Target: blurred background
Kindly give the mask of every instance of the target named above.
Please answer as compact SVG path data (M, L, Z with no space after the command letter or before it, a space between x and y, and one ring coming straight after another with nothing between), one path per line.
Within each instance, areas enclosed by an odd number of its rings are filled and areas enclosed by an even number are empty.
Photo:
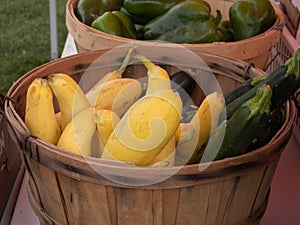
M0 9L0 63L0 92L5 95L13 82L30 70L36 67L52 60L51 56L50 35L50 19L49 0L32 0L28 1L18 0L1 0ZM67 29L65 25L65 8L67 0L57 0L56 3L57 37L57 43L58 57L61 54L67 34Z

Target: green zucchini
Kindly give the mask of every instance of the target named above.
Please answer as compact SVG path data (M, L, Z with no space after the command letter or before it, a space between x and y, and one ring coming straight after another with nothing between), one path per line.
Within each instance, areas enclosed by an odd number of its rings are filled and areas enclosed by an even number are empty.
M246 102L246 101L254 96L258 88L259 88L263 85L267 84L271 86L273 92L271 101L273 109L279 106L289 98L300 86L300 60L299 53L300 49L294 52L294 56L285 62L285 64L279 67L264 79L248 91L228 104L227 103L226 108L227 118L230 118L238 108Z
M250 146L248 147L247 151L251 151L255 149L259 148L267 144L274 136L282 126L284 121L284 114L281 108L277 108L271 112L268 120L267 123L263 124L259 130L257 136L259 137L258 139L254 139Z
M267 77L267 75L263 76L262 76L251 78L250 78L239 85L230 92L229 93L225 95L224 100L225 98L225 103L226 105L233 101L237 98L244 94L248 91L254 87Z
M256 95L247 101L233 114L231 118L227 120L223 120L221 124L215 129L208 142L204 150L201 158L201 162L207 162L215 160L219 160L228 157L236 156L245 153L250 145L255 141L260 138L259 131L267 125L269 120L272 91L271 87L268 85L264 85L258 89Z
M187 99L185 98L189 98L192 94L196 86L196 81L187 73L183 71L179 71L170 76L171 84L173 89L177 91L180 95L184 103Z

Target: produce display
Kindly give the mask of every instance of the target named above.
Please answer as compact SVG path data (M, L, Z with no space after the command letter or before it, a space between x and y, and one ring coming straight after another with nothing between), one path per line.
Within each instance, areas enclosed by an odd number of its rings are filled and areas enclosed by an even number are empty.
M250 79L241 84L225 96L218 92L213 92L207 95L197 108L187 112L183 111L184 100L173 84L175 82L190 93L195 84L189 79L185 78L189 75L181 71L170 75L163 67L130 49L119 69L105 74L95 85L85 92L80 87L69 75L61 73L52 74L44 78L37 78L32 82L27 91L25 122L32 135L72 153L109 160L117 160L131 163L136 166L170 166L190 164L223 159L229 157L240 155L258 148L268 143L282 125L283 118L282 107L287 99L292 96L300 86L300 49L295 52L294 56L269 75ZM145 86L139 79L122 77L132 57L140 61L147 71L147 81ZM54 111L54 99L58 104L58 110ZM224 110L228 111L225 117L221 116ZM99 137L97 141L93 140L95 135ZM184 81L188 80L188 86Z
M256 95L252 98L245 102L228 120L224 120L217 128L212 135L212 141L207 145L203 154L203 158L207 161L222 159L222 158L227 157L233 156L247 152L247 148L255 141L259 141L260 137L258 135L260 129L265 129L270 121L270 111L272 91L271 87L268 85L264 85L258 89ZM223 134L224 136L222 143L216 155L211 156L211 154L216 152L216 147L219 143Z
M218 9L213 13L209 1L199 0L148 0L144 1L138 0L79 0L75 10L76 17L83 23L103 32L114 35L131 39L146 40L155 40L176 43L191 43L189 44L220 42L229 42L241 40L249 38L264 32L273 26L276 20L275 10L269 0L243 0L232 3L228 12L222 12ZM226 13L227 20L224 20L222 14Z

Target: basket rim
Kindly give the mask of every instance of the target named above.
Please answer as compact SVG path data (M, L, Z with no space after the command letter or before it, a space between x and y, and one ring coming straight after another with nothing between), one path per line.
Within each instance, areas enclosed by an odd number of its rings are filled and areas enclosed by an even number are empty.
M264 32L258 35L242 40L231 42L216 42L212 43L190 44L181 44L185 47L190 48L201 45L202 48L209 47L213 45L218 46L222 45L227 47L234 46L240 44L247 44L271 37L279 32L281 32L286 22L285 16L276 3L271 2L275 11L276 16L276 20L274 23L274 25ZM79 20L75 14L75 7L79 0L68 0L66 7L66 24L68 28L69 26L68 17L76 25L81 29L95 36L95 40L98 37L109 39L113 39L121 43L123 42L128 43L132 43L138 41L146 41L144 40L136 40L109 34L106 33L93 28L83 23ZM280 35L277 35L276 40L280 38ZM73 35L74 39L77 40L76 35ZM72 29L68 29L71 34Z
M86 178L96 180L102 177L90 167L99 168L108 173L115 172L122 176L143 178L147 174L150 176L157 174L174 174L174 179L181 179L184 177L190 179L193 175L193 179L200 180L213 179L219 176L235 176L249 170L262 167L278 158L283 150L283 148L279 149L275 146L285 146L292 132L293 122L296 115L296 111L294 103L289 99L286 103L285 112L286 114L284 124L270 143L260 148L245 154L212 162L204 171L199 171L199 165L204 166L208 166L205 163L182 166L177 166L166 168L144 167L134 167L123 162L111 161L90 157L83 157L64 150L58 147L36 138L30 135L28 130L25 124L16 111L14 102L8 99L4 101L5 113L11 125L23 138L18 141L21 146L21 153L30 157L42 164L56 171L61 171L77 179ZM45 64L32 70L27 73L14 83L8 92L8 96L13 99L17 94L18 89L22 87L22 83L38 70L43 70L43 67L50 67L72 59L101 54L104 50L96 50L84 53L81 53L52 61ZM245 62L224 57L221 58L238 64L238 66L244 65L245 67L250 66ZM216 55L207 53L202 54L213 57L221 57ZM260 72L261 70L254 67L252 69ZM29 148L31 148L36 152L32 152ZM231 171L235 171L233 175Z

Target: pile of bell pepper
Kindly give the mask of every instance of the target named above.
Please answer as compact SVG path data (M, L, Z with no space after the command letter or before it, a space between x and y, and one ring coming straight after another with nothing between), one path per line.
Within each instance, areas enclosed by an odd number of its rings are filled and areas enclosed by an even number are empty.
M202 0L79 0L75 12L78 19L85 24L106 33L126 38L144 40L154 40L177 43L189 43L194 44L199 43L228 42L241 40L249 38L264 32L274 25L276 18L275 12L273 7L269 0L244 0L238 1L232 4L228 12L229 20L223 20L221 11L219 10L212 14L209 2Z

